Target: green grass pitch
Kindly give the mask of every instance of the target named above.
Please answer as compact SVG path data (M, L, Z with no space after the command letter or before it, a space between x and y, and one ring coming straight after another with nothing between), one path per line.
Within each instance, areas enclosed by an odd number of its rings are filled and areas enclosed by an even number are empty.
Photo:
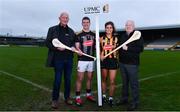
M53 68L45 68L45 63L47 55L47 48L43 47L0 47L0 110L51 110L51 92L41 88L48 88L48 90L52 90L52 86L54 77ZM141 61L139 78L140 80L140 105L138 110L146 110L150 111L155 110L161 110L165 111L172 110L180 110L180 52L176 51L144 51L141 56ZM109 107L107 104L102 107L98 107L97 103L93 103L89 102L84 99L84 104L81 108L74 105L68 106L64 104L63 100L60 100L59 110L110 110L116 111L121 110L125 110L125 106L119 106ZM72 78L71 95L74 96L75 92L76 69L77 59L75 54L74 61L74 65ZM118 72L116 79L116 83L117 87L115 91L115 99L118 99L120 97L121 87L121 82L120 73ZM97 91L97 83L96 76L94 73L93 85L92 83L93 91ZM84 80L82 92L85 93L85 82ZM31 82L29 83L17 78L21 78ZM63 83L60 90L63 92ZM9 74L17 77L15 78L7 74ZM93 94L97 97L97 93ZM38 84L42 87L37 87ZM32 83L37 85L32 85Z

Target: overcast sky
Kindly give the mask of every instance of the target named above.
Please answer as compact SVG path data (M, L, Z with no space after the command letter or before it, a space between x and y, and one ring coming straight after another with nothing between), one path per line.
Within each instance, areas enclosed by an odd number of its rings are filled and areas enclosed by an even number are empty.
M91 20L91 29L94 30L95 28L95 19L94 15L85 15L83 9L84 7L93 6L102 6L109 3L109 14L99 14L99 20L100 30L104 30L104 23L108 21L114 21L116 28L120 29L124 28L124 24L126 20L131 19L135 21L137 27L157 26L162 25L175 25L180 24L180 0L0 0L0 34L4 34L9 33L12 35L23 35L25 34L29 36L36 36L40 37L43 36L45 37L47 33L49 27L58 24L58 17L61 11L67 11L70 16L69 26L73 28L75 32L81 30L81 20L83 16L89 16Z

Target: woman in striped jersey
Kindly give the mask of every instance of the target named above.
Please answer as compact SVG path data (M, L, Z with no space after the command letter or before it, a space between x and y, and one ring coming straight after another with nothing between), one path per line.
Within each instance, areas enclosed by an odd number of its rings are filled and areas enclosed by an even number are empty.
M100 53L101 59L101 65L102 81L102 85L103 99L102 99L104 104L108 102L110 106L113 106L113 96L115 88L115 80L116 74L118 67L118 61L117 56L118 58L118 52L115 52L110 55L106 58L104 58L104 56L113 50L118 46L118 37L113 34L115 34L115 30L114 23L110 21L106 23L105 24L105 35L100 38L101 54ZM110 87L109 94L109 98L108 100L106 96L107 82L107 78L109 77Z

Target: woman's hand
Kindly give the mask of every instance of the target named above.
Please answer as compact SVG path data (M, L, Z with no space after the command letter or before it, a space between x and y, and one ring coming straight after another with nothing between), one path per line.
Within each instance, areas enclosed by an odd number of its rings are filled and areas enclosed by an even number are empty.
M102 62L105 58L102 54L100 57L100 58Z

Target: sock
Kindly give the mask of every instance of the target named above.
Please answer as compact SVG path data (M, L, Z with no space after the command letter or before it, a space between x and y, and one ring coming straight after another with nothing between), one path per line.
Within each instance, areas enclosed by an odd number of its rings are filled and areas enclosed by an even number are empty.
M80 97L81 96L76 96L76 99L79 99Z
M113 97L111 96L110 95L109 100L113 100Z
M91 93L86 93L86 96L91 96Z
M80 98L80 91L76 91L76 99Z
M86 93L91 93L91 89L86 89Z
M90 96L91 94L91 89L86 89L86 96Z
M103 98L106 98L106 94L103 94Z

